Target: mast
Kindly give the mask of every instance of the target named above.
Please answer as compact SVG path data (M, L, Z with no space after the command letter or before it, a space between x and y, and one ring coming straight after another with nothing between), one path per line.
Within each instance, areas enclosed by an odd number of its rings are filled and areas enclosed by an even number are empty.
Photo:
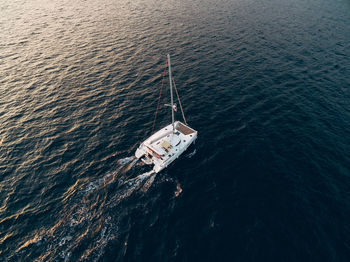
M167 57L168 57L169 71L169 76L170 86L171 102L171 107L172 117L172 121L173 133L175 129L174 126L174 112L173 97L173 93L172 80L171 65L170 58L170 54L168 54Z

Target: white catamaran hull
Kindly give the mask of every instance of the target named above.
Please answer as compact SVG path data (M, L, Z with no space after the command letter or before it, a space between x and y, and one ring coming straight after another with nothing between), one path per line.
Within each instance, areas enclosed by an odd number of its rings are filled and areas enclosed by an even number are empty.
M153 170L157 173L164 169L176 159L196 140L198 132L187 125L182 108L180 99L174 81L174 85L185 124L184 124L179 121L174 121L174 111L176 111L176 106L173 100L173 87L172 85L173 81L171 67L170 55L168 53L168 61L169 77L170 91L171 105L170 103L172 118L172 123L152 135L142 143L136 151L134 155L148 165L154 165ZM160 99L159 99L157 108L158 108Z
M154 165L153 170L157 173L164 169L176 159L196 140L198 132L177 120L174 124L174 131L172 124L165 127L155 133L141 144L135 152L135 156L140 159L145 163L149 165Z

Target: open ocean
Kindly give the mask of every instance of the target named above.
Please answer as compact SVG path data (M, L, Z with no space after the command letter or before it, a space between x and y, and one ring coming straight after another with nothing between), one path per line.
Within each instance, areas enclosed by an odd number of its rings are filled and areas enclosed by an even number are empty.
M2 0L0 4L0 261L292 261L350 261L350 0L166 0L162 1L148 0ZM199 131L196 144L168 168L157 175L145 176L146 169L132 157L138 145L150 135L168 52L172 57L173 74L189 125ZM156 130L171 122L169 107L162 106L158 114ZM169 102L169 87L163 91L161 104ZM179 111L175 118L182 120Z

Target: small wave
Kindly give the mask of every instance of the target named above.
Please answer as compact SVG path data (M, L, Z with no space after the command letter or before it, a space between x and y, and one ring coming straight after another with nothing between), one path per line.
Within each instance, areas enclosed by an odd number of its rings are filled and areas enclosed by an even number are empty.
M25 248L31 245L32 244L38 243L42 240L42 236L37 233L36 233L33 238L30 239L24 242L16 251L17 252L18 252L24 248Z
M68 236L63 237L58 244L60 246L66 245L64 244L72 239L72 236L68 235Z
M188 158L192 158L196 153L196 149L194 149L194 151L189 153L186 157Z

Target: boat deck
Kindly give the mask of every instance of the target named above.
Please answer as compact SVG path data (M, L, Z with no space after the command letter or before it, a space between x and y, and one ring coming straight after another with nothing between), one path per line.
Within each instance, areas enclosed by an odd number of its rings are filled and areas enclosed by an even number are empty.
M180 122L179 122L176 128L176 130L180 131L182 134L187 135L191 134L195 132L194 130L184 125Z
M197 131L178 121L174 122L176 130L174 133L172 129L172 124L170 124L158 131L142 143L136 151L135 156L140 159L145 163L149 165L154 164L153 170L157 173L164 169L184 152L194 141L197 137Z

